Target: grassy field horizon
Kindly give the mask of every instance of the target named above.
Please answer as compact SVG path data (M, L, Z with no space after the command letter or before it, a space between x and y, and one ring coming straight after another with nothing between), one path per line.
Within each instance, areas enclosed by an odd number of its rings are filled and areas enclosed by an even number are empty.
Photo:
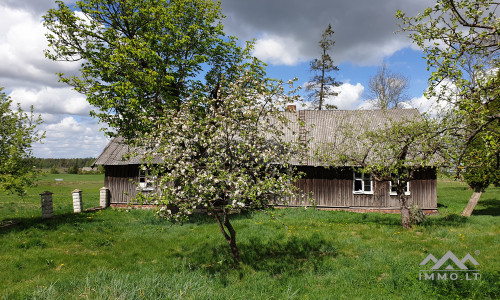
M337 212L308 209L288 209L232 215L242 259L241 266L232 265L228 247L213 220L199 215L182 225L171 225L147 210L108 209L102 211L73 214L71 190L82 189L84 208L99 206L99 190L103 184L103 175L50 174L41 178L38 186L30 189L24 198L0 193L0 299L424 299L498 299L500 295L500 261L498 249L500 245L500 188L489 188L483 195L471 218L459 216L471 194L466 185L448 180L440 180L438 184L438 216L427 216L427 221L406 231L401 228L399 214ZM461 260L468 253L478 262L478 267L466 262L468 269L476 268L480 274L478 280L462 277L457 280L420 280L419 275L423 267L419 264L430 254L439 259L450 250ZM54 219L42 220L39 194L47 189L54 193Z

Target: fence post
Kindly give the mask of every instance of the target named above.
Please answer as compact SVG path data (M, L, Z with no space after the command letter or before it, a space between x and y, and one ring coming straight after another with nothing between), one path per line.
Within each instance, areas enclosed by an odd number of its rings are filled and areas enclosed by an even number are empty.
M100 205L102 209L109 207L110 204L109 189L105 187L102 187L100 190Z
M77 189L76 189L72 192L73 200L74 213L80 213L82 210L82 191Z
M53 202L52 197L53 193L49 191L44 191L46 192L41 193L41 202L42 214L42 218L51 218L54 216L53 213Z

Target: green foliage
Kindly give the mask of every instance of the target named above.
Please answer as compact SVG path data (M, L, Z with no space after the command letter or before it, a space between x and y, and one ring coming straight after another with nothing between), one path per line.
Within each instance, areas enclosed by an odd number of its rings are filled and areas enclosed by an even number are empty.
M58 169L54 166L52 167L51 168L49 172L51 174L59 174L59 173Z
M326 109L337 109L337 107L333 105L325 105L324 102L328 96L337 96L339 93L334 91L334 87L339 87L342 83L337 81L329 74L339 70L338 66L334 65L333 59L331 57L329 52L330 52L335 43L332 38L334 33L330 24L322 34L322 38L318 43L321 50L321 57L315 59L310 62L310 70L315 74L311 81L306 84L306 90L311 92L309 96L311 98L315 108L319 110Z
M422 223L425 222L426 218L425 215L420 207L416 205L412 205L410 209L410 217L412 224L417 225Z
M225 36L221 23L220 3L209 0L126 0L120 1L86 0L77 2L74 11L58 0L58 9L51 9L44 17L50 49L45 54L52 60L81 60L80 76L68 77L61 73L61 79L86 96L89 103L100 110L92 113L112 129L108 134L125 136L128 145L145 148L144 162L156 189L148 195L150 201L159 203L160 215L173 221L183 221L197 208L222 211L224 222L214 213L223 234L236 254L235 233L229 221L228 212L234 208L260 209L267 206L273 197L290 195L295 177L289 163L293 147L283 140L286 121L277 109L291 100L283 91L282 83L266 78L263 63L251 56L251 43L244 48L237 46L235 38Z
M34 158L33 161L35 167L42 169L50 169L53 167L60 169L66 168L70 168L72 166L77 166L78 168L87 167L91 166L95 160L95 158L88 157L90 158Z
M152 162L156 157L162 157L163 165L150 164L151 177L158 192L150 194L152 201L158 201L162 204L160 214L175 221L183 221L195 208L216 209L226 212L232 209L261 209L270 205L271 201L293 196L294 187L290 184L295 181L296 175L290 163L295 148L293 142L285 140L285 134L288 124L286 116L278 109L291 100L284 92L281 83L264 78L259 73L253 72L251 68L259 68L252 63L247 68L241 67L235 72L237 80L220 80L219 96L214 99L206 98L185 100L179 111L173 110L165 113L166 117L158 126L159 130L157 135L148 135L150 139L147 144L157 145L150 153L149 158Z
M68 169L68 173L71 174L78 174L79 169L78 166L75 165L73 166Z
M441 0L415 17L409 17L399 10L396 16L402 21L401 28L410 33L410 37L426 54L428 69L432 71L430 78L428 96L433 97L446 104L447 109L444 116L449 121L444 127L457 137L449 146L455 151L453 162L460 171L464 166L468 174L464 177L475 186L487 186L489 180L499 176L494 172L498 170L500 149L500 30L500 18L496 15L500 4L491 0Z
M78 174L78 167L76 166L71 166L70 168L69 166L68 173L69 174Z
M13 101L3 92L0 86L0 125L1 129L0 138L0 191L12 192L22 196L25 192L26 188L34 184L37 175L37 171L33 166L33 159L31 151L32 144L38 142L42 139L44 134L37 131L36 127L42 123L41 117L33 115L33 107L30 113L24 112L18 103L16 110L11 108Z
M227 50L233 48L234 39L224 36L220 22L222 16L219 3L209 0L160 0L156 1L138 0L108 1L104 0L76 1L76 5L72 10L61 1L57 1L59 8L49 10L44 17L44 24L50 32L47 36L50 49L46 51L46 56L52 60L81 61L80 76L68 77L61 73L61 80L73 86L78 92L85 94L90 104L98 109L91 113L112 128L107 134L117 134L133 140L138 134L146 134L155 130L156 121L162 118L165 109L176 108L200 86L213 84L216 93L214 75L219 71L226 71L225 66L231 55ZM205 71L208 78L202 80Z
M362 119L358 121L341 122L342 134L337 142L325 144L316 154L323 163L330 166L350 166L357 167L361 173L370 174L376 182L391 181L399 199L403 227L409 227L411 219L408 197L405 193L405 189L409 181L416 179L419 171L426 167L438 167L446 164L448 156L447 147L451 138L442 132L440 121L425 115L421 116L415 109L412 114L404 116L395 115L391 110L380 110L381 117L384 121L377 124L374 129L371 128L372 124L365 124Z

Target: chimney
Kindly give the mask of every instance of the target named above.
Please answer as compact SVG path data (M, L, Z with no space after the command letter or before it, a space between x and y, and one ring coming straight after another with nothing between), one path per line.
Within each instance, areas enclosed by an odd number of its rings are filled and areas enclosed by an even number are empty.
M296 105L288 105L286 109L287 112L296 112Z

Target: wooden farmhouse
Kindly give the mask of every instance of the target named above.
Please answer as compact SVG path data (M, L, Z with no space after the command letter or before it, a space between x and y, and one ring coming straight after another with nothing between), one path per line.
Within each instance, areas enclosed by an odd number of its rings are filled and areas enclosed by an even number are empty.
M301 141L308 141L308 154L292 163L306 175L296 183L305 194L312 195L313 203L318 209L339 210L348 210L362 212L374 211L398 213L400 208L398 199L389 182L375 182L369 174L363 174L356 170L356 166L345 166L337 168L323 166L313 155L320 145L339 143L342 129L346 128L346 124L353 128L368 128L372 129L383 128L388 117L399 120L421 117L416 109L367 110L329 110L323 111L301 110L297 111L291 110L285 112L292 121L301 119L303 123L292 130L295 135L291 133L285 133L292 138L299 136ZM105 179L104 186L110 190L110 206L123 206L132 202L137 193L150 191L153 187L149 186L146 172L141 170L141 158L137 156L127 159L122 158L131 151L122 138L118 137L112 140L97 159L94 165L103 165L105 170ZM426 213L437 213L437 175L436 168L421 168L416 179L409 182L406 190L410 203L417 205ZM295 201L288 204L293 207L308 205L312 206L310 202L304 202Z

